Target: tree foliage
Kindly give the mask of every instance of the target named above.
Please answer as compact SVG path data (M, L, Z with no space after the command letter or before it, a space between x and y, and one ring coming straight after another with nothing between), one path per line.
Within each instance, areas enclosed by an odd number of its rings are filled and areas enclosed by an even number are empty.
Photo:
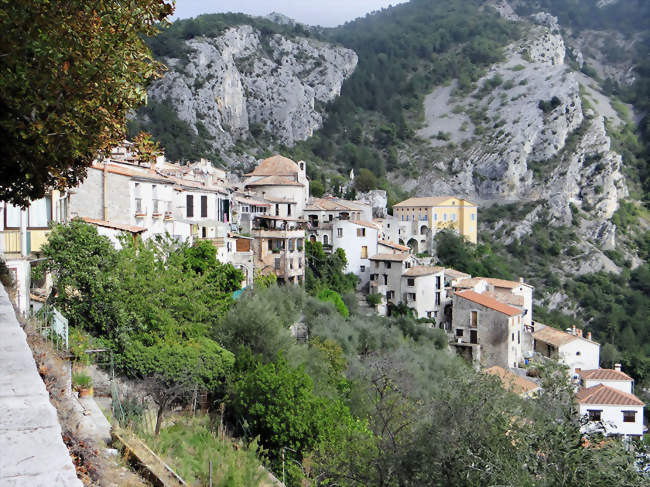
M343 249L339 248L328 254L324 251L321 243L306 241L305 254L307 266L305 281L306 289L310 292L316 294L326 288L341 294L354 290L356 285L357 279L355 275L351 273L343 273L347 265L347 260Z
M156 23L172 13L172 3L164 0L93 2L74 0L55 2L44 0L21 2L2 0L0 9L1 45L0 68L3 73L0 82L0 136L3 141L0 150L0 198L21 205L42 197L47 189L74 187L86 176L86 169L100 152L109 150L124 139L127 114L146 100L145 84L161 72L163 66L153 59L142 38L157 33Z

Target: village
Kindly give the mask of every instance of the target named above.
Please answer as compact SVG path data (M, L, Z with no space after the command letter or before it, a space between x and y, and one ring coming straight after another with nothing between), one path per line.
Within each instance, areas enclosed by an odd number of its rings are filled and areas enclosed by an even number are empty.
M575 387L580 416L585 419L583 430L601 429L605 434L631 438L644 435L643 402L634 395L634 381L616 363L613 369L600 369L600 344L576 326L563 331L536 321L533 315L534 288L522 277L515 281L472 275L436 265L434 238L440 230L453 230L470 242L477 243L478 205L458 196L413 197L394 205L390 216L385 193L376 189L352 201L328 195L310 197L306 161L295 162L278 154L263 160L251 171L239 178L205 160L185 165L169 162L161 155L153 163L141 163L134 154L132 144L126 142L108 157L97 159L89 169L86 181L67 192L54 191L24 209L1 202L0 251L16 283L16 304L19 312L27 316L41 306L49 292L50 278L41 289L31 283L31 271L43 257L39 254L52 224L82 219L119 247L122 235L148 240L168 235L177 240L191 243L206 240L216 246L218 260L240 269L245 277L241 289L252 287L256 275L274 274L279 284L296 285L304 283L307 264L305 253L306 242L319 243L327 254L342 248L347 260L346 271L358 277L357 292L366 297L371 312L387 317L397 308L406 309L425 326L446 331L450 349L477 368L498 377L506 388L526 398L538 393L541 383L529 374L529 365L554 358L564 365Z

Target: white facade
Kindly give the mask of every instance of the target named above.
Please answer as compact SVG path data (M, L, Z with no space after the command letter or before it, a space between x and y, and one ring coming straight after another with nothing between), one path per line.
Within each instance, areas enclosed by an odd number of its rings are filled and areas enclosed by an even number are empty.
M582 383L585 388L589 388L600 384L631 394L633 393L633 380L613 380L591 379L583 379Z
M599 352L600 348L599 344L585 340L575 340L560 346L558 350L558 360L569 367L571 377L576 376L576 369L591 369L598 368L599 364Z
M377 307L377 312L381 315L386 315L388 311L389 306L401 303L401 278L404 271L415 265L416 262L413 256L406 254L378 254L370 258L371 266L369 294L378 294L382 296L382 301Z
M401 279L401 292L402 298L409 308L414 310L416 318L423 318L434 319L437 325L443 318L444 307L447 299L444 284L444 268L430 268L429 270L422 266L415 266L403 273Z
M359 277L359 287L363 287L369 282L369 278L371 271L371 266L370 257L377 254L377 245L378 229L373 226L349 220L337 220L333 222L331 244L333 249L342 248L345 252L347 261L346 272L351 272Z
M579 414L583 417L590 417L594 418L600 416L600 420L605 430L605 434L612 435L632 435L639 436L644 433L643 412L643 406L637 405L620 405L598 404L579 404ZM583 431L590 431L595 427L594 423L599 422L594 420L583 427ZM635 420L626 422L625 417L630 418L632 415Z

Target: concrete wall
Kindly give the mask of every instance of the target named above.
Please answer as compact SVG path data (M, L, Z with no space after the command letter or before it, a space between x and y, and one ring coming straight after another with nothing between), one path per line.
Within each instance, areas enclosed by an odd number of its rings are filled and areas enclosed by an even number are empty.
M444 288L444 272L440 273L416 277L402 276L401 281L401 286L402 296L408 306L414 310L417 318L436 318L436 324L443 320L443 312L446 299L446 292ZM408 286L409 279L413 279L414 286ZM436 304L436 294L439 293L439 305ZM415 293L415 300L408 296ZM437 278L439 277L440 287L437 287Z
M643 407L639 406L605 405L591 405L579 404L579 412L581 416L587 415L589 410L601 410L601 421L604 425L607 434L634 435L643 435ZM634 423L627 423L623 422L623 411L636 411ZM582 429L589 430L589 425Z
M23 487L45 487L53 486L82 487L82 482L77 478L74 466L62 438L62 432L55 409L49 401L49 395L43 382L38 373L32 353L27 343L25 334L15 317L14 311L4 287L0 284L0 371L0 438L0 485Z
M303 230L289 230L285 231L275 230L252 230L252 236L253 238L252 245L254 257L255 269L265 274L272 272L280 279L295 283L304 281L305 266L304 241L305 235ZM268 244L270 238L273 242L274 247L277 244L283 245L284 248L275 253L268 249ZM279 268L276 267L276 259L279 259ZM293 242L293 250L291 250L291 241ZM297 249L302 246L301 250Z
M107 199L108 205L108 216L104 217L103 205L104 197L103 171L98 169L90 168L86 180L69 193L69 209L70 217L87 217L125 224L136 225L133 212L130 177L108 172L108 181Z

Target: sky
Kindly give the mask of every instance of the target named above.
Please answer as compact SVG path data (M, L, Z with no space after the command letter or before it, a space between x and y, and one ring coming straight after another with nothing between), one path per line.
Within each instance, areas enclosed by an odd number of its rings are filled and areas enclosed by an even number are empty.
M241 12L261 16L276 11L305 24L333 27L384 7L401 3L406 0L250 0L176 0L176 11L172 19L193 17L206 13L231 12Z

